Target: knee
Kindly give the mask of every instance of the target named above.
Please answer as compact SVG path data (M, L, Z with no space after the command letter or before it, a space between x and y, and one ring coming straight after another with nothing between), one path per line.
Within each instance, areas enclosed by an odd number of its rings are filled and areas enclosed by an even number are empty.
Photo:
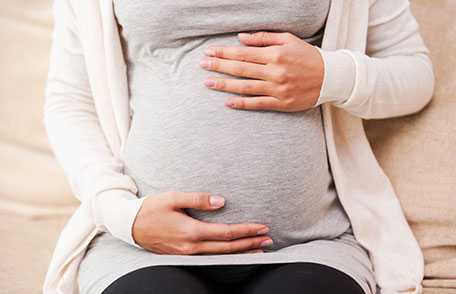
M289 277L291 283L301 283L304 288L327 290L331 291L335 289L340 290L345 293L351 293L360 294L365 292L362 289L352 277L345 273L332 267L321 264L313 263L303 263L300 262L296 263L290 263L281 268L281 272L284 276ZM342 291L342 290L346 290L347 292ZM321 292L325 293L327 292L323 291Z
M298 262L296 263L287 263L268 271L257 280L251 286L249 293L300 293L323 294L334 293L335 290L341 293L360 294L364 294L363 290L356 281L346 274L329 266L313 263L304 263Z

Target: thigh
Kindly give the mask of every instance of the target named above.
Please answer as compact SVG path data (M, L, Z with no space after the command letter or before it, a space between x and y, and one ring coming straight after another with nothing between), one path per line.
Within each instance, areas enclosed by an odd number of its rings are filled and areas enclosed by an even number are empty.
M211 283L196 273L188 270L184 267L174 266L150 266L144 268L138 269L127 274L119 278L109 285L103 292L103 294L128 294L132 293L139 294L202 294L217 293Z
M291 294L334 294L336 289L338 293L355 294L366 294L357 282L348 275L338 270L328 266L316 263L306 262L297 262L295 263L266 264L247 281L242 285L237 293L244 294L268 294L272 293Z

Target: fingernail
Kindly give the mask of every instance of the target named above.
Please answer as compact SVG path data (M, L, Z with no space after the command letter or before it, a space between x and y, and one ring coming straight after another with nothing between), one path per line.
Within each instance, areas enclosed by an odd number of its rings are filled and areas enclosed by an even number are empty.
M273 243L272 239L267 239L269 240L264 240L266 241L261 242L260 246L262 247L267 246L273 244Z
M209 68L210 64L210 60L209 60L205 58L206 59L204 59L200 61L200 65L204 68Z
M228 100L225 102L225 106L233 108L231 107L234 107L234 101L230 100Z
M208 80L205 80L204 84L209 87L214 87L215 85L215 81L211 79L206 79Z
M257 230L257 235L267 234L265 233L269 232L269 229L270 228L266 227L262 229L258 231Z
M210 196L210 205L213 207L219 207L223 206L225 201L223 197L217 196Z
M248 37L252 34L244 33L238 33L239 38L240 37L245 37L243 38Z
M212 48L208 48L204 50L204 53L210 56L215 55L215 50Z

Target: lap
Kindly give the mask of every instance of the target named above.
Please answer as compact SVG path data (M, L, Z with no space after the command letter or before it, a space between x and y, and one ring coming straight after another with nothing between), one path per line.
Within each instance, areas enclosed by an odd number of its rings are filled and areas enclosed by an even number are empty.
M241 285L236 293L245 294L267 294L271 293L294 294L334 294L336 289L338 293L357 294L366 294L361 287L355 280L348 275L332 267L316 263L304 262L297 262L295 263L290 263L266 265L253 275L242 285Z
M112 283L104 290L102 294L127 294L131 293L140 294L175 294L184 293L189 294L198 293L205 294L216 293L210 282L199 275L182 267L176 266L151 266L135 270L119 278Z
M106 288L103 294L145 293L150 294L177 294L181 293L194 294L219 293L262 294L275 293L290 294L299 293L326 294L333 293L336 288L340 293L355 294L365 294L357 282L348 275L336 269L322 264L306 262L296 262L294 263L286 263L253 265L225 265L203 266L152 266L139 269L122 276Z

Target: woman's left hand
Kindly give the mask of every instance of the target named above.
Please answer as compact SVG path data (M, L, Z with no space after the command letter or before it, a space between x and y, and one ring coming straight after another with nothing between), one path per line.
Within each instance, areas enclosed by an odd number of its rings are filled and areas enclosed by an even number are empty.
M240 41L247 46L210 46L204 53L210 57L206 57L201 61L201 66L208 70L220 72L232 75L246 77L250 79L229 79L218 77L210 77L205 81L205 85L212 89L241 94L241 95L230 97L224 105L234 108L252 110L262 109L286 112L297 112L311 108L317 103L324 77L324 62L318 49L294 35L287 32L283 33L267 32L262 31L251 34L238 34ZM242 95L256 95L246 97Z

